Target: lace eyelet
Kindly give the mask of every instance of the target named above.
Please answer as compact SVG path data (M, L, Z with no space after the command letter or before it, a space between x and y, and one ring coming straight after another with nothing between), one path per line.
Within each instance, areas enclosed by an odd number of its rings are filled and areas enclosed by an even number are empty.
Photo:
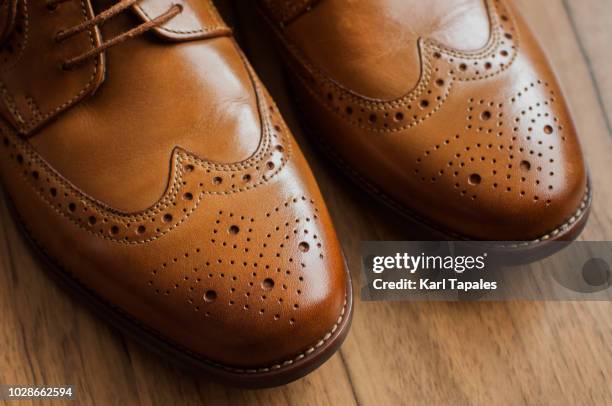
M57 10L58 6L57 4L53 4L47 3L45 6L48 12L55 12Z

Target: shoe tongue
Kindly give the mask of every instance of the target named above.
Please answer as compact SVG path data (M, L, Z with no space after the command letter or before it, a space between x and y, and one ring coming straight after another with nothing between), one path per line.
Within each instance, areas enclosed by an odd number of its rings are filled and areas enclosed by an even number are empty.
M169 40L178 41L207 38L230 35L231 31L226 25L216 10L211 0L143 0L138 2L132 7L136 14L144 21L149 21L154 19L165 12L174 5L178 4L183 7L182 12L161 26L152 30L161 37Z
M0 45L8 38L15 26L16 17L17 13L17 0L0 0Z

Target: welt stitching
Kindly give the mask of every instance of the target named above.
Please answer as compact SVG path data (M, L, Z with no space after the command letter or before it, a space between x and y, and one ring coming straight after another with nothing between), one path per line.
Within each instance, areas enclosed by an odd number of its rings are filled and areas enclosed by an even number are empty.
M39 250L44 253L46 258L63 273L82 289L104 304L109 307L120 316L126 319L172 348L183 353L212 366L221 368L228 371L243 374L251 374L264 373L274 370L278 370L291 365L310 355L327 342L333 335L344 318L348 301L347 295L345 295L344 303L336 322L328 332L313 345L311 345L308 349L289 359L269 366L251 369L238 368L215 362L189 350L179 344L172 341L144 324L116 305L97 295L98 294L86 286L74 275L68 271L51 256L31 234L25 222L18 216L28 236Z
M475 241L466 236L446 230L441 229L430 221L416 214L398 202L381 191L367 180L340 157L329 147L323 141L318 139L319 143L329 155L336 165L345 171L356 181L367 190L378 198L405 215L410 217L431 227L438 231L458 239L468 241ZM583 199L574 213L562 224L555 229L533 240L528 241L515 244L502 244L498 246L506 248L513 248L528 247L552 238L577 221L586 208L591 199L592 193L591 187L587 186L585 190Z
M323 346L333 335L337 330L338 326L343 322L346 311L347 301L345 296L345 300L339 316L334 324L329 331L314 344L304 351L289 359L269 366L257 368L237 368L214 362L206 359L186 349L182 349L185 352L217 367L233 372L244 374L266 373L272 370L279 370L294 364L315 352L319 348ZM176 347L181 349L177 344Z
M110 307L124 317L141 328L159 339L171 347L213 366L222 368L225 370L242 374L249 374L264 373L273 370L278 370L291 365L301 360L323 346L333 335L344 318L346 312L347 300L346 296L340 313L335 323L327 333L314 344L304 351L289 359L269 366L249 369L233 367L215 362L191 351L165 337L156 331L143 324L132 316L117 306L100 297L94 292L84 285L71 273L66 271L61 265L56 264L63 272L80 286ZM50 257L44 248L34 239L36 246Z

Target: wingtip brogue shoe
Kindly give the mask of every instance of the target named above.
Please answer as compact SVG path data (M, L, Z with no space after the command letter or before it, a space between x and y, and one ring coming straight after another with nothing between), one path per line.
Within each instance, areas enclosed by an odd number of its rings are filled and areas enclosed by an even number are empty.
M393 208L434 228L448 238L524 242L523 246L535 246L551 240L575 238L586 222L591 196L585 164L574 125L560 88L542 50L514 6L507 0L433 1L360 0L351 3L335 0L285 2L272 0L261 0L260 7L276 33L302 110L313 132L332 157L357 182Z
M0 81L2 92L0 147L3 185L26 233L64 279L143 339L229 383L251 386L275 386L302 376L329 358L347 334L353 302L350 281L333 226L314 178L282 117L235 43L210 1L122 0L118 2L75 0L40 2L13 0L17 14L1 21L12 20L2 50Z

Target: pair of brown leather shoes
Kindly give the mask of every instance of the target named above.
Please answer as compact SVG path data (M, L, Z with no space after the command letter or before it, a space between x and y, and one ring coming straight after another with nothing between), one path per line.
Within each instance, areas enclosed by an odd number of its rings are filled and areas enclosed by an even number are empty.
M181 360L196 365L230 383L257 386L277 385L302 376L329 358L346 336L352 311L351 284L334 229L313 176L276 107L242 54L210 0L4 0L0 6L0 148L3 184L24 229L60 277L90 299L118 323ZM574 236L584 223L590 198L586 174L575 132L556 81L533 38L506 1L488 0L420 2L416 0L307 1L261 0L260 8L277 33L305 115L335 160L359 183L390 205L456 238L523 241L528 246Z

